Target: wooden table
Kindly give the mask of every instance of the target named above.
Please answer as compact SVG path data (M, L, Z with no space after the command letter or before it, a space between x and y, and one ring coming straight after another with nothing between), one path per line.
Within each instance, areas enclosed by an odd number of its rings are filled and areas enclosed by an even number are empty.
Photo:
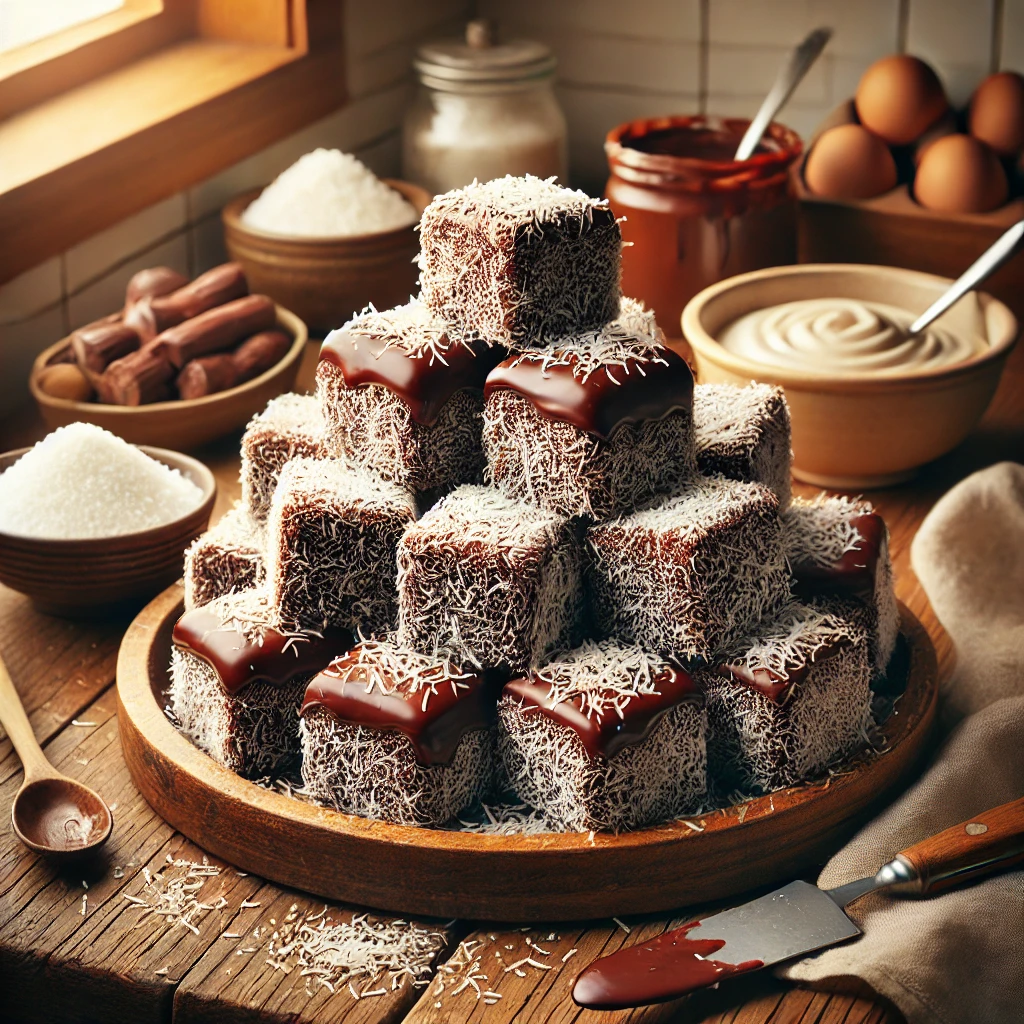
M867 994L816 992L782 983L765 973L736 981L684 1003L630 1012L601 1014L580 1011L568 997L576 970L594 956L664 929L669 919L627 920L631 935L614 923L538 928L526 934L497 924L451 922L438 974L442 979L460 971L459 941L482 939L485 963L507 944L519 949L529 937L549 953L550 970L528 968L523 977L489 968L487 985L503 998L486 1007L468 987L456 996L452 984L441 994L437 975L428 986L355 1001L347 990L306 992L306 979L266 965L265 941L290 910L320 910L321 902L234 871L228 865L202 889L204 902L225 905L204 915L198 934L137 911L127 898L143 891L144 873L167 867L167 858L202 861L203 852L156 817L131 783L119 749L113 688L116 654L126 621L68 622L37 613L26 599L0 586L0 645L37 733L56 766L99 790L114 807L115 829L102 864L60 875L17 842L6 811L21 781L20 766L6 738L0 744L0 1020L7 1022L96 1022L100 1024L299 1022L366 1024L470 1020L535 1022L708 1021L759 1024L899 1022L900 1015ZM890 525L899 594L934 635L943 672L951 667L951 650L909 566L909 544L925 512L949 486L973 470L1007 458L1024 462L1024 349L1015 352L996 399L978 431L961 448L924 472L912 485L872 495ZM237 438L231 438L200 454L216 473L221 487L215 518L238 497ZM39 423L21 421L0 434L0 451L25 443L43 433ZM223 939L223 932L251 936L254 928L270 926L261 939ZM561 958L572 948L579 952L564 965Z

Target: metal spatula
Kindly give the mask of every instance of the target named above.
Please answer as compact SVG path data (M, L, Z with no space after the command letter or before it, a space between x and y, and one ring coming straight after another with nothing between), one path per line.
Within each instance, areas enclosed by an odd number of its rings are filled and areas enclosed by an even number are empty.
M769 966L853 938L861 932L842 909L860 897L879 890L915 896L935 894L1024 862L1024 798L1020 798L908 847L873 875L829 891L799 880L753 901L594 961L577 977L572 996L578 1005L595 1009L617 1009L670 1000L733 975Z

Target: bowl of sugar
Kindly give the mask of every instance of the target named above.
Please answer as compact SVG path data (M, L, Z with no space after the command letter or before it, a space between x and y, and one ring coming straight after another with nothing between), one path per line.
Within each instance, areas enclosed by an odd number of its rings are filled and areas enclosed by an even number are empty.
M55 614L77 616L108 613L113 606L138 606L180 577L184 549L206 528L216 495L216 483L210 470L196 459L166 449L133 446L93 424L74 423L55 431L33 447L0 454L0 582L28 596L42 610Z
M231 201L222 212L225 242L230 258L242 264L252 289L269 295L306 322L312 335L324 336L371 303L382 310L407 301L417 289L418 220L432 196L414 184L392 179L380 179L354 157L335 150L318 149L303 156L264 189L251 190Z

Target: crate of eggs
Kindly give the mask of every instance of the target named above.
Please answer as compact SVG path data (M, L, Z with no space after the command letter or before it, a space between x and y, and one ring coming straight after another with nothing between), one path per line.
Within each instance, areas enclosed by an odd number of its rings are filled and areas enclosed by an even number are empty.
M1024 217L1024 77L1013 72L994 74L979 83L966 108L953 108L935 71L923 61L910 55L894 55L875 62L862 76L855 97L839 107L820 127L798 169L797 188L801 199L800 262L851 262L901 266L955 278L1009 226ZM985 287L1019 313L1024 312L1024 266L1013 260L993 276Z

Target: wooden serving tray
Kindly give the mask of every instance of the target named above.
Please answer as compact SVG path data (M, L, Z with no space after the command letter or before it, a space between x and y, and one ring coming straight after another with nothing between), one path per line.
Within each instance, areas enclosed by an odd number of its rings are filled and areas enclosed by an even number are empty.
M260 787L223 768L176 731L164 713L172 628L183 608L180 582L160 594L135 619L122 641L117 666L120 734L127 767L144 797L167 822L207 850L242 869L321 896L398 913L526 922L572 920L661 911L726 898L756 887L788 879L828 857L916 766L934 718L937 693L937 661L929 636L913 614L901 604L902 625L910 660L906 689L886 727L888 750L820 783L795 787L695 818L700 832L681 822L618 835L554 834L498 836L400 826L334 812Z

